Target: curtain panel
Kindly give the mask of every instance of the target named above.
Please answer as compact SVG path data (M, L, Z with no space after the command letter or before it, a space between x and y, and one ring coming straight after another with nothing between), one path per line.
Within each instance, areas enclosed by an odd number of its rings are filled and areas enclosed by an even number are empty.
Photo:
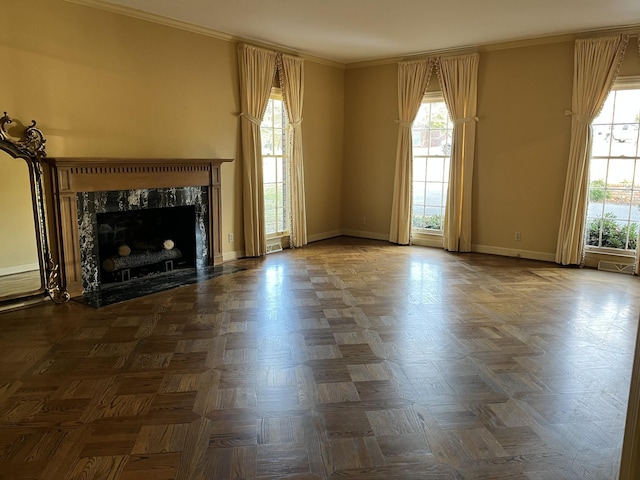
M563 265L580 265L583 261L585 226L589 176L589 163L591 155L592 133L591 123L600 111L616 78L628 41L628 35L576 40L574 52L574 70L572 104L572 110L564 113L571 115L571 141L555 261Z
M244 44L239 44L238 52L241 110L241 148L243 172L243 203L245 254L250 257L266 255L266 238L263 179L262 145L260 129L277 72L281 72L279 78L289 119L291 143L287 146L290 155L291 205L291 246L297 247L307 244L302 135L302 113L304 90L303 59Z
M638 235L636 251L636 255L634 263L634 275L640 275L640 230L639 228ZM640 53L640 32L638 32L636 36L638 51L639 55Z
M266 244L264 210L263 173L260 125L265 112L276 72L276 53L271 51L248 45L242 44L238 46L238 54L241 108L241 138L243 177L243 205L245 254L251 257L264 255L266 251Z
M291 187L290 192L290 229L290 247L300 247L307 244L306 208L305 203L304 170L302 140L302 116L304 92L303 59L283 54L278 56L278 70L280 74L280 81L289 122L289 145L287 146L289 153Z
M392 207L390 233L389 242L405 245L410 244L412 192L412 124L419 110L423 96L428 86L433 68L433 60L427 59L409 62L399 62L398 67L398 104L399 110L397 151L396 158L394 188Z
M445 250L452 251L470 252L472 245L471 237L472 219L472 187L475 156L475 144L477 115L477 79L479 59L478 53L463 56L440 58L439 65L440 81L445 101L453 122L453 133L448 192L445 212L443 241Z

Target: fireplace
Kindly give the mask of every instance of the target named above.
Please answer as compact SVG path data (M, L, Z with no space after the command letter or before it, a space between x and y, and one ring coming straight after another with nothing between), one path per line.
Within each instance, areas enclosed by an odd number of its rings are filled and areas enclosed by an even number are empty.
M52 181L60 271L61 283L73 297L99 290L103 283L121 283L146 273L155 274L186 268L201 268L222 264L221 239L221 199L220 168L222 163L232 160L214 159L126 159L58 158L48 160L52 168ZM115 265L110 273L105 270L103 263L109 257ZM124 244L132 250L128 255L119 254L116 249ZM170 239L175 245L168 249L157 244ZM138 256L127 260L116 258L134 254ZM190 232L189 238L179 233L185 230ZM143 256L148 265L139 264ZM182 223L189 217L189 227ZM171 233L172 225L178 228ZM131 226L132 231L124 233ZM161 252L174 249L178 251Z

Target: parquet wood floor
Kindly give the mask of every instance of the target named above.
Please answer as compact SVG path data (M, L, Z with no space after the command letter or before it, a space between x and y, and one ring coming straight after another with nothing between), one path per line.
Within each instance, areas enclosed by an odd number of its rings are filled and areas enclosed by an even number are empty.
M0 314L0 479L122 479L351 479L356 480L471 479L552 480L617 478L635 338L640 310L640 283L636 277L584 269L561 268L553 264L477 254L454 254L422 247L397 247L384 242L339 238L259 258L236 261L246 271L99 309L72 302L65 305L47 304Z

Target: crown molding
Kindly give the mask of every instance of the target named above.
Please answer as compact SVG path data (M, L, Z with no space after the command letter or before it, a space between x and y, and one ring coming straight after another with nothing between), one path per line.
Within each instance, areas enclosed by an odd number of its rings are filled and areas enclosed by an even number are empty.
M143 20L154 23L175 28L226 41L233 41L234 37L231 35L195 25L190 23L151 13L135 9L134 8L111 4L100 0L65 0L66 2L79 5L93 8L108 12Z
M368 61L349 63L344 66L347 70L351 69L362 68L391 64L403 61L417 60L423 58L433 57L447 55L461 55L479 52L487 52L535 46L558 43L569 42L582 38L586 38L592 36L598 36L626 34L632 37L640 37L640 24L607 28L572 32L563 34L529 38L500 42L471 45L454 48L426 51L408 55L375 59Z
M401 61L416 60L421 58L446 55L460 55L478 52L486 52L574 41L580 38L596 35L626 34L637 37L640 31L640 24L579 31L563 34L526 38L510 41L485 43L438 50L430 50L399 56L381 58L358 62L344 63L307 54L277 44L236 36L167 17L105 2L104 0L65 0L66 2L97 9L154 23L210 37L229 42L238 43L244 42L298 56L308 61L341 69L354 69L393 64Z
M327 59L299 52L283 46L249 38L240 37L225 33L209 28L198 26L191 23L178 20L128 7L108 3L102 0L65 0L66 2L78 5L92 8L116 14L126 16L193 33L233 43L250 43L257 46L277 50L281 52L291 54L312 62L342 69L345 69L345 64Z

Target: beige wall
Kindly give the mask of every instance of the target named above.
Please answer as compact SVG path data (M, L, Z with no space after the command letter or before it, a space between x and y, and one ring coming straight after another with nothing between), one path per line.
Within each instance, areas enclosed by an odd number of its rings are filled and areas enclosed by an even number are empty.
M571 107L572 43L566 43L481 53L478 83L478 97L477 158L474 178L473 243L487 250L508 254L500 249L518 248L551 255L555 249L568 151L570 122L563 112ZM356 177L356 172L367 172L365 181L352 184L345 188L344 227L359 230L370 230L383 239L388 235L394 170L397 127L393 120L397 118L397 65L386 65L347 71L347 117L345 157L345 178ZM365 229L358 222L365 209L376 218ZM438 79L434 72L428 90L438 90ZM522 241L515 245L514 231L521 231Z
M332 68L312 62L305 62L305 88L303 128L305 175L305 186L307 213L307 225L310 242L339 233L341 228L341 212L343 201L341 188L343 175L342 165L343 159L345 117L344 112L344 70L340 68Z
M478 83L478 116L477 157L474 175L473 242L476 248L521 250L526 257L547 256L550 261L554 255L561 212L569 149L571 119L563 114L571 108L573 65L573 42L546 45L481 53ZM517 243L514 238L517 230L523 239Z
M398 119L397 92L397 65L387 65L347 70L345 86L345 147L343 173L343 204L342 227L350 234L383 239L388 239L391 210L397 138L397 125L394 121Z
M540 45L482 51L480 57L478 84L478 115L476 160L473 189L473 251L554 260L568 158L571 120L563 113L571 108L573 65L573 40ZM346 107L343 227L374 238L388 238L394 169L397 128L393 121L397 116L397 68L396 64L347 70L346 81ZM629 46L621 74L640 74L640 60L634 38ZM438 89L438 77L434 73L428 90ZM515 241L515 232L521 232L521 241ZM366 214L367 225L361 224Z
M225 41L57 0L25 0L3 4L0 20L0 62L4 72L0 107L16 119L36 119L46 136L48 156L173 157L238 158L239 100L235 43ZM306 92L303 131L305 142L309 236L321 237L340 228L340 167L342 160L344 88L344 69L306 61L305 66ZM227 258L242 254L242 214L240 161L222 167L223 199L223 252ZM227 242L228 233L235 233L235 243Z

